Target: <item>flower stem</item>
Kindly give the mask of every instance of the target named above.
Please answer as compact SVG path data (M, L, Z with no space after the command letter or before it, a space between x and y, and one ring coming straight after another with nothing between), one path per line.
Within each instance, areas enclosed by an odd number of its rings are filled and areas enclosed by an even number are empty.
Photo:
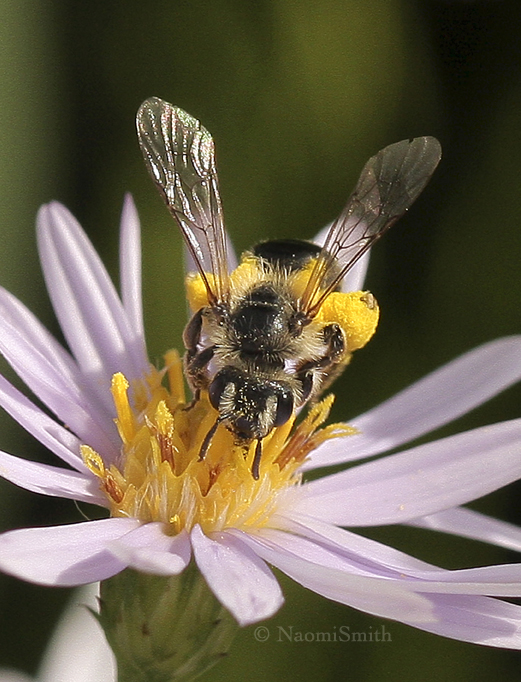
M215 598L196 566L192 563L182 574L166 577L144 574L129 569L101 583L99 620L117 659L118 673L118 682L185 682L196 678L226 655L239 625Z

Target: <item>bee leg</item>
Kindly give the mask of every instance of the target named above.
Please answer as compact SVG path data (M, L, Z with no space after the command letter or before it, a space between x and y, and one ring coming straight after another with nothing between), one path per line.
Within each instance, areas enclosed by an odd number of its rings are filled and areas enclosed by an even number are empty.
M202 308L192 316L185 328L183 332L183 340L185 347L190 354L195 355L197 351L197 347L200 341L203 319L203 308Z
M338 324L334 323L324 327L322 332L326 348L323 357L316 360L306 362L296 369L296 377L302 384L302 402L304 403L311 397L313 401L326 389L343 370L350 358L346 353L344 333Z
M203 461L206 455L212 439L216 431L219 424L222 420L218 417L206 435L201 446L198 461Z
M327 348L326 354L322 362L326 361L326 366L330 364L336 364L342 360L346 350L345 338L342 330L338 324L332 323L323 328L322 332Z
M331 324L326 326L323 331L324 339L328 345L328 350L325 356L320 363L320 386L318 391L316 397L328 389L331 384L339 377L350 360L351 354L346 352L346 346L344 334L339 325L335 324Z
M194 389L193 392L193 396L192 400L188 403L187 403L183 409L183 411L187 412L194 408L200 398L200 389Z
M211 346L191 355L189 351L185 355L184 362L187 379L197 399L201 388L205 388L208 383L207 371L207 366L213 357L215 351L215 347Z
M304 404L310 397L314 391L315 387L316 362L308 362L298 368L295 377L301 384L301 404Z
M208 385L207 366L213 357L215 350L215 345L199 351L203 321L203 316L205 308L202 308L194 314L185 328L183 334L183 341L187 350L184 357L184 364L186 377L194 393L194 400L198 401L200 390Z
M251 471L252 471L252 475L255 480L259 480L259 470L260 462L262 454L262 440L258 438L257 442Z

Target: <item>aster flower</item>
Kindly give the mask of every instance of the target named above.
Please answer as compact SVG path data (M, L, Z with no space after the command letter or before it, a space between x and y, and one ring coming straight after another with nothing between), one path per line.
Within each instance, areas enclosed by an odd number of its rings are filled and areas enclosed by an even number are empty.
M342 528L400 523L420 526L520 549L521 533L515 527L459 507L521 477L521 420L508 421L437 440L364 463L359 461L389 452L471 410L521 378L521 336L507 337L478 347L345 425L323 426L331 400L319 403L298 425L289 422L266 437L259 480L251 476L251 456L244 458L226 429L218 430L203 461L199 459L200 446L215 418L213 409L204 397L187 411L179 357L168 352L163 370L152 367L147 359L142 319L139 222L133 202L126 197L121 224L121 300L93 248L73 216L58 202L41 207L37 222L40 256L49 294L70 350L66 351L15 297L0 290L0 351L51 416L0 376L0 405L69 468L34 463L0 452L0 471L3 477L31 491L107 507L110 517L60 526L14 530L0 536L0 570L38 584L69 586L104 580L130 567L142 573L170 576L184 572L192 558L214 595L242 626L271 617L283 603L282 591L269 566L275 566L302 585L326 597L361 610L448 637L500 647L521 648L521 607L496 598L521 596L521 565L513 564L448 571ZM355 464L344 471L306 482L304 472L345 463ZM366 263L361 262L349 273L345 287L360 289Z
M75 591L53 634L38 671L36 678L31 678L17 671L0 669L0 682L115 682L116 678L114 657L106 641L102 630L90 611L97 611L98 605L99 584L92 584Z

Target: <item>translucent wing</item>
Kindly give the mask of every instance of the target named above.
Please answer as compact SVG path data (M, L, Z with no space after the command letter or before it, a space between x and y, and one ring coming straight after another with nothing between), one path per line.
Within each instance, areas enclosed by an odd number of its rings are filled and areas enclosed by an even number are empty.
M181 109L154 97L145 101L139 108L136 120L139 143L147 168L180 228L191 256L202 276L207 289L209 301L212 306L227 299L229 288L226 242L215 160L214 144L210 133L193 117Z
M434 137L420 137L412 140L404 140L386 147L370 159L366 164L344 210L332 225L320 254L315 264L301 301L301 310L312 318L330 292L334 290L357 261L408 209L426 186L441 157L441 146Z

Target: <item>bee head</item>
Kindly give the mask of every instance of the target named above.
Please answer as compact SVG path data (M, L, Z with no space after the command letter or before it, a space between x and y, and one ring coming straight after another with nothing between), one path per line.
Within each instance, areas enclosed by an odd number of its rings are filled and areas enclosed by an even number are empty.
M228 366L218 372L210 384L209 389L209 398L213 407L218 410L222 419L228 422L232 429L239 437L247 439L261 439L270 433L273 428L285 424L293 414L294 404L293 391L288 383L253 376L233 367Z

